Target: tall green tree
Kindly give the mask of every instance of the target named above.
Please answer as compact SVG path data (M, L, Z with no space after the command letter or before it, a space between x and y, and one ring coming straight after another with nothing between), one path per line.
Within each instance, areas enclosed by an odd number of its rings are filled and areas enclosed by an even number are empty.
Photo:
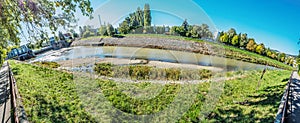
M143 15L144 17L144 12L139 8L141 7L138 7L136 12L135 12L137 20L139 24L139 27L143 27L144 25L144 19Z
M149 4L145 4L144 7L144 27L152 26L151 25L151 18L152 20L151 16L150 5Z
M99 30L100 35L103 36L108 36L107 27L106 25L102 25Z
M107 35L110 36L114 36L115 32L115 31L114 27L110 24L108 24L106 28L107 32Z
M286 56L286 54L284 53L279 53L278 55L278 59L277 60L281 62L285 62Z
M248 40L247 33L245 33L241 35L240 41L240 45L239 46L243 48L245 48L247 46L248 42Z
M187 21L187 19L185 19L181 26L182 26L185 32L189 31L188 30L188 27L189 25Z
M220 38L220 40L221 42L226 44L229 43L229 37L227 33L224 33Z
M128 34L130 31L130 27L128 22L126 21L124 21L120 24L119 25L118 31L122 34Z
M257 46L255 50L256 52L257 53L261 55L263 55L265 51L265 47L263 43L262 43L258 45Z
M231 43L233 46L238 46L239 44L239 37L240 36L236 35L232 38Z
M230 28L228 31L228 35L230 42L234 36L237 35L236 30L234 28Z

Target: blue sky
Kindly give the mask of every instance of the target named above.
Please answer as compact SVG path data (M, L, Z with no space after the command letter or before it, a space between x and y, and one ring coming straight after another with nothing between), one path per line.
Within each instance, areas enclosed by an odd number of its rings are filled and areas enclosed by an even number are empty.
M300 47L297 43L300 37L300 0L225 0L91 0L93 6L95 10L95 15L93 20L88 20L80 15L81 20L79 21L79 25L90 25L99 26L98 14L99 16L100 14L102 22L110 23L117 26L120 21L130 13L136 10L138 6L142 8L145 3L149 3L152 10L156 10L152 12L153 22L152 24L159 25L181 25L183 19L188 19L189 24L196 24L207 23L213 31L226 31L231 27L235 28L238 32L247 33L249 37L255 38L257 43L263 43L268 47L290 54L297 55Z

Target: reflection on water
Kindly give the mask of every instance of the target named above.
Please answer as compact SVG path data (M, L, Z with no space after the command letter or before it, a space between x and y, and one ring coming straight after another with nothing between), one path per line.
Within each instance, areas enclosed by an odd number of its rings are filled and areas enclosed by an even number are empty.
M229 71L238 70L253 70L262 69L266 67L265 65L262 65L245 62L232 59L224 58L219 57L188 52L176 51L169 50L153 49L146 48L124 47L118 47L106 46L104 47L77 47L71 48L62 52L63 51L57 51L51 54L46 54L38 56L35 60L36 61L44 60L49 61L57 61L73 59L80 58L89 58L93 57L100 58L111 57L120 58L141 59L145 59L159 61L179 63L195 64L205 66L210 66L222 68ZM267 66L268 69L277 69L273 67Z

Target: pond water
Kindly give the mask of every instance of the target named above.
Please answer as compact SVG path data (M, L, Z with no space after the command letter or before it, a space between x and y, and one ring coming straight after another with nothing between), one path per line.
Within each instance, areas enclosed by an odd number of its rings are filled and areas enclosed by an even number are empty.
M237 60L225 58L214 56L200 54L196 53L177 51L167 50L155 49L145 48L127 47L105 46L103 47L75 47L53 51L48 52L40 55L35 58L32 62L37 61L55 61L70 60L80 58L90 58L94 57L99 58L103 58L112 57L117 58L140 59L145 59L157 61L170 62L177 63L194 64L204 66L209 66L221 68L228 71L247 70L258 70L266 68L271 69L278 69L273 67L257 64L245 62Z

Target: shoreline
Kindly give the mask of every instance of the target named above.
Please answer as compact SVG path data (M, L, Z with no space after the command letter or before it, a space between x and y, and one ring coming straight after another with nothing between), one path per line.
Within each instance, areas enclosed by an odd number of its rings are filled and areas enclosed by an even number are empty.
M210 70L214 72L220 72L224 70L222 68L207 66L191 64L179 63L175 63L159 61L147 61L147 63L146 64L145 60L140 59L132 60L124 58L79 58L77 59L67 60L61 61L57 61L57 63L61 65L62 68L83 67L81 66L91 66L95 64L96 63L111 63L115 65L121 65L119 66L126 65L141 65L154 67L159 68L171 68L186 69L199 70L203 69Z

